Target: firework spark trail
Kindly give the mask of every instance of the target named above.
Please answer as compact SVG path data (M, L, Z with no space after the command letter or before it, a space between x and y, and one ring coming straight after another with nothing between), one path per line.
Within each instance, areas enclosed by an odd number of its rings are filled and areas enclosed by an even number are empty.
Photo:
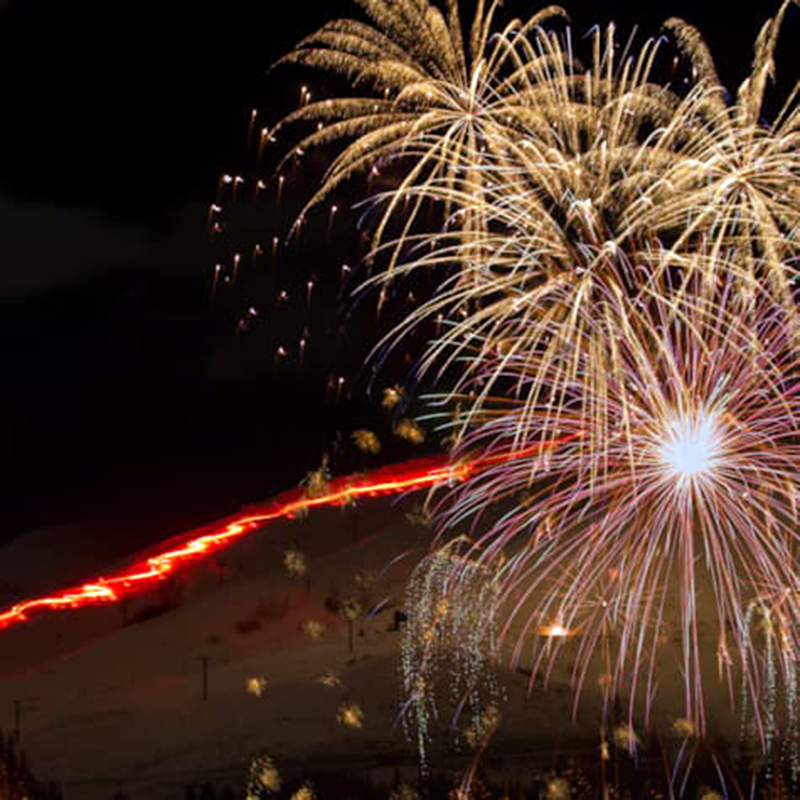
M446 456L415 460L404 465L382 468L368 475L351 475L332 481L327 492L318 496L308 496L300 489L289 490L266 504L250 507L222 522L204 527L200 536L195 532L174 537L167 548L162 544L159 552L107 577L103 577L47 596L22 601L0 613L0 630L28 621L32 612L45 610L54 611L114 603L167 577L182 565L201 559L278 519L290 519L309 509L326 506L342 506L355 499L395 494L463 481L481 469L505 460L520 459L562 443L556 440L513 452L492 455L486 458L449 464Z

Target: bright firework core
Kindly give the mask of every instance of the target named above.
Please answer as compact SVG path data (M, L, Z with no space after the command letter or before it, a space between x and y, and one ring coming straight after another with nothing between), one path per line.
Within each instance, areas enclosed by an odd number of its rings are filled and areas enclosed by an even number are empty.
M680 416L673 419L659 445L659 454L666 464L670 473L682 485L688 485L712 470L720 447L717 423L714 417L704 412L699 412L691 416Z

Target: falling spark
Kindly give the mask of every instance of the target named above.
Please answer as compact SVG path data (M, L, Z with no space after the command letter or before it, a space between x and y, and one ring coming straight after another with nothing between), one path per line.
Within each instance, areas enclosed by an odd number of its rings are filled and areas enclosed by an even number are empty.
M390 410L394 408L399 404L403 397L403 389L397 386L388 387L383 390L383 397L381 405L385 409Z
M404 418L397 423L393 429L395 435L413 444L418 445L424 443L426 437L423 429L414 421L408 418Z
M364 723L364 712L357 703L349 703L341 706L337 714L337 721L344 726L352 728L362 728Z
M366 429L358 429L352 433L351 437L360 451L364 453L373 454L379 453L381 449L380 441L375 433Z
M270 794L277 793L281 787L281 780L278 771L270 757L263 755L253 761L250 766L247 793L248 800L257 800L263 793Z
M247 143L249 147L251 141L254 129L255 124L258 114L258 109L251 109L248 122L247 133Z
M316 796L311 785L309 784L304 784L291 796L290 800L315 800Z
M336 688L340 686L342 682L340 677L336 673L330 672L324 672L319 678L319 683L328 688Z
M308 571L308 562L305 554L295 549L287 549L283 555L283 564L288 573L294 577L304 577Z
M246 689L248 693L257 697L263 696L266 692L268 684L267 680L262 677L251 677L246 682Z
M216 295L219 279L220 274L223 266L219 263L215 265L212 283L211 295L212 300Z
M318 640L325 634L325 625L319 621L313 620L307 620L302 623L301 629L303 633L313 640Z

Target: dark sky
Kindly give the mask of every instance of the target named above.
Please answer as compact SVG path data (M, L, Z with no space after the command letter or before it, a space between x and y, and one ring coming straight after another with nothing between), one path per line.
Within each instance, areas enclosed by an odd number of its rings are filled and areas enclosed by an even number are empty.
M297 483L341 430L346 436L354 423L372 419L362 380L350 406L329 397L325 381L362 359L359 343L336 338L336 295L314 317L319 343L305 368L275 363L274 349L284 332L295 351L306 310L273 302L282 286L302 286L307 277L335 274L355 248L350 218L343 213L330 242L319 224L309 243L284 255L269 278L252 279L242 291L208 302L213 266L231 244L209 242L205 218L221 173L246 167L245 130L251 107L260 109L259 124L273 122L294 103L301 81L317 87L321 81L289 70L266 76L268 65L307 32L352 8L343 0L323 3L231 0L215 3L1 0L0 5L0 66L3 156L0 163L0 279L3 385L0 424L4 486L0 539L42 525L77 522L126 541L149 541ZM644 34L654 34L665 17L679 14L702 27L731 85L745 74L757 28L778 2L751 2L745 10L717 0L582 1L566 3L578 31L613 18L626 30L637 20ZM292 199L280 211L273 201L236 223L248 231L263 225L265 241L284 231ZM800 9L794 9L784 33L779 67L794 80L798 59L787 44L798 40ZM237 321L255 308L247 331L236 333ZM519 15L529 10L523 0L506 0Z

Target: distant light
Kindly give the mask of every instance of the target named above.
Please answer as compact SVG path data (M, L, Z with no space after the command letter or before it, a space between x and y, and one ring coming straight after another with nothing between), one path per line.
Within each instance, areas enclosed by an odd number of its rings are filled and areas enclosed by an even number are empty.
M569 630L559 623L541 627L539 630L540 635L549 638L565 638L571 634Z

